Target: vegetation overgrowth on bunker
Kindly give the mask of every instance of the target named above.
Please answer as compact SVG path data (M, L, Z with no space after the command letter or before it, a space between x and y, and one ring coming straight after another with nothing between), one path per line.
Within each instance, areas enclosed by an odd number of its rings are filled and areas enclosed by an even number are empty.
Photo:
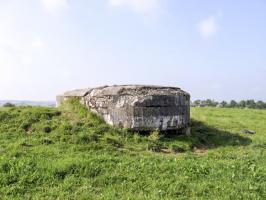
M266 137L266 110L246 110L222 108L192 108L191 136L181 135L163 134L155 130L151 134L145 135L123 129L115 128L105 124L103 120L90 112L75 99L69 99L59 108L29 107L6 107L0 108L0 198L7 199L98 199L169 199L201 197L207 199L264 199L266 192L266 161L265 157ZM254 129L257 133L253 135L241 134L240 129Z

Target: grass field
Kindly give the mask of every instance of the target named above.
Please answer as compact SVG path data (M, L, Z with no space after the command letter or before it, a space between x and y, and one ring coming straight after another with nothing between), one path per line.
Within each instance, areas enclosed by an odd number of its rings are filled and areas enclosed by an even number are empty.
M73 99L59 109L38 107L0 108L0 199L135 199L259 199L266 199L266 110L249 110L213 108L192 108L192 136L176 135L162 135L156 131L149 135L142 135L110 127L88 111ZM239 132L243 129L249 129L257 131L255 135L243 134Z

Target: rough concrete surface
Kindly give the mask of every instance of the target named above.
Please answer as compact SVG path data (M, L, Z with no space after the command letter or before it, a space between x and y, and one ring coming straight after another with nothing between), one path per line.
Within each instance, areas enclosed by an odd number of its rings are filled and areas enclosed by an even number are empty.
M58 106L65 100L72 97L76 97L80 99L81 103L85 105L93 112L100 116L109 124L114 126L127 128L139 131L147 131L157 129L164 131L184 129L188 127L190 119L190 95L179 88L172 87L141 85L116 85L112 86L107 86L70 91L66 92L62 95L57 96L57 104Z

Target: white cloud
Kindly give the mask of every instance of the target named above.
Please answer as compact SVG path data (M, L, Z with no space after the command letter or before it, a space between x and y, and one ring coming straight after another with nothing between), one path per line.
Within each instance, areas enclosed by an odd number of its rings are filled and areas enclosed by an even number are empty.
M126 7L130 9L131 9L136 12L145 14L149 14L153 12L159 8L159 2L161 0L109 0L109 4L114 7Z
M51 13L56 13L56 12L64 9L68 7L68 3L67 0L42 0L42 2L46 10Z
M212 16L210 17L209 17L203 20L198 24L198 28L200 33L202 37L206 39L211 37L212 36L217 32L218 28L218 22L216 17Z

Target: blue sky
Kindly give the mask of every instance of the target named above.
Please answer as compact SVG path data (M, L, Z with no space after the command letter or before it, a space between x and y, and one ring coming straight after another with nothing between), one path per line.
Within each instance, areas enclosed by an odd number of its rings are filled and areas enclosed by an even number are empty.
M243 99L253 99L266 101L266 0L200 0L104 0L0 0L0 99L54 100L55 96L65 90L115 84L148 84L177 86L189 92L193 99L204 99L209 98L218 100Z

